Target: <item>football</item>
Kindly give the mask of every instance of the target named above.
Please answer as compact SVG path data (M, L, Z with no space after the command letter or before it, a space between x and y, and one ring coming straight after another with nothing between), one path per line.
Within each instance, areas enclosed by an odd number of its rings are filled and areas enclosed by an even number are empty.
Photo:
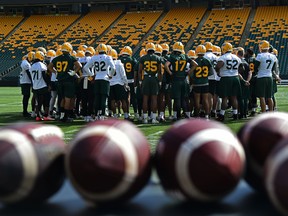
M163 134L158 143L155 156L155 162L156 168L161 184L166 192L174 197L184 200L206 202L217 201L232 191L237 185L242 176L245 164L245 156L244 151L241 145L230 129L223 124L213 121L209 121L202 119L191 119L187 120L182 120L175 124Z
M244 148L246 156L247 161L247 165L245 175L244 175L247 182L255 189L260 192L265 192L263 177L263 171L264 165L268 155L271 151L281 139L288 136L288 114L279 112L269 112L259 115L245 124L238 132L238 136Z
M140 130L136 126L129 122L124 120L109 119L106 121L98 121L90 123L79 131L69 145L65 162L66 171L69 179L74 187L85 200L91 204L120 203L129 199L139 192L146 184L150 178L151 172L150 147L147 140Z
M274 205L283 215L288 215L288 177L287 173L288 167L288 138L285 138L280 141L267 157L264 168L264 173L265 187L268 195L271 201Z
M18 123L11 125L0 128L0 186L0 202L7 204L24 204L29 203L42 202L46 200L58 191L61 187L65 179L64 158L66 145L63 139L64 135L60 128L58 126L30 123Z

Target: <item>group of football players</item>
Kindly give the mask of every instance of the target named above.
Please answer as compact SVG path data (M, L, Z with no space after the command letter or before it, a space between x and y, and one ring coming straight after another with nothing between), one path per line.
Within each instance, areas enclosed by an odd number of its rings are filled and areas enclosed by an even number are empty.
M149 122L154 124L168 120L175 121L179 119L192 117L215 118L220 121L224 121L225 112L228 107L232 107L232 118L235 120L255 115L257 106L257 97L260 102L261 112L271 111L275 110L276 102L274 95L277 91L276 81L280 81L279 74L279 66L277 58L277 50L272 48L268 41L263 40L259 44L259 51L257 57L251 49L245 50L241 47L233 48L231 43L226 42L220 47L207 42L185 53L183 44L179 42L173 43L171 53L168 44L155 44L149 41L141 51L138 60L132 56L132 49L128 46L124 46L119 53L109 45L99 44L96 49L81 44L76 52L70 43L66 42L55 51L40 47L24 56L21 64L20 83L22 92L23 116L27 117L32 116L38 121L48 121L56 119L65 122L70 122L74 119L81 116L87 122L98 120L104 120L108 116L119 118L123 110L124 119L133 121L140 121L145 124ZM28 106L30 97L31 87L33 94L31 102L32 113L28 113ZM133 109L134 119L130 113L130 105Z

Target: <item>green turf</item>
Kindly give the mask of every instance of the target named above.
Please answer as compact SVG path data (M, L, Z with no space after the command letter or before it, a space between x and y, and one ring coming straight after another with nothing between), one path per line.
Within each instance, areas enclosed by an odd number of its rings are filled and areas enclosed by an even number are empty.
M1 87L0 90L1 95L0 100L0 127L9 124L19 121L33 121L32 119L22 118L22 107L21 102L22 98L21 94L20 87ZM153 152L159 138L170 126L172 122L167 122L164 124L155 125L147 124L148 125L139 124L137 125L145 135L150 143ZM65 135L65 140L68 144L74 135L79 129L85 125L85 122L82 120L77 120L72 123L62 123L56 121L48 123L57 125L64 131ZM279 86L277 95L276 93L278 111L288 112L288 87L284 86ZM234 121L227 119L224 123L229 127L236 133L243 124L249 120L244 120Z

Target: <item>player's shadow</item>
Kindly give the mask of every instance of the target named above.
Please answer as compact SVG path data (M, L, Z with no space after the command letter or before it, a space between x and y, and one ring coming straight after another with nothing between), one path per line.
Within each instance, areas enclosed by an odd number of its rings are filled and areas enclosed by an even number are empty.
M128 216L126 215L136 216L134 215L141 216L152 215L152 213L150 212L142 206L137 204L128 202L128 203L119 204L119 205L114 204L112 205L93 206L88 206L84 209L76 214L75 215L75 216L104 215L123 215Z
M0 205L0 215L3 216L13 215L14 216L21 216L25 215L34 216L62 216L69 215L65 208L57 204L47 203L34 203L36 204L26 205Z

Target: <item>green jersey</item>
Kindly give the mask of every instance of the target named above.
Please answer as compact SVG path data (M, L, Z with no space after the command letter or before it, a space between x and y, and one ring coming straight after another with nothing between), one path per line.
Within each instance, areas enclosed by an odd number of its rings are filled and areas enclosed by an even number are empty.
M173 80L183 80L185 79L187 75L186 68L188 62L191 62L191 60L187 55L183 54L176 54L173 53L169 56L168 60L171 64L170 69L172 73Z
M57 73L57 79L58 81L65 80L69 81L70 80L74 80L74 77L73 77L68 74L69 70L74 70L74 62L78 60L74 57L68 54L62 54L62 55L55 57L52 61L53 64L56 69Z
M151 75L156 76L158 71L161 69L157 67L159 66L157 65L161 64L162 60L160 57L154 54L149 54L142 56L139 61L141 65L142 64L143 65L144 75Z
M137 61L136 59L132 57L127 55L122 55L124 56L119 57L119 61L120 59L122 63L123 63L126 74L128 81L133 79L134 81L134 75L135 71L138 71L137 65Z
M212 71L213 66L210 60L209 60L204 57L199 57L194 61L196 61L198 65L191 75L190 76L191 79L194 86L200 86L209 85L208 75L209 76L213 74L213 69Z

